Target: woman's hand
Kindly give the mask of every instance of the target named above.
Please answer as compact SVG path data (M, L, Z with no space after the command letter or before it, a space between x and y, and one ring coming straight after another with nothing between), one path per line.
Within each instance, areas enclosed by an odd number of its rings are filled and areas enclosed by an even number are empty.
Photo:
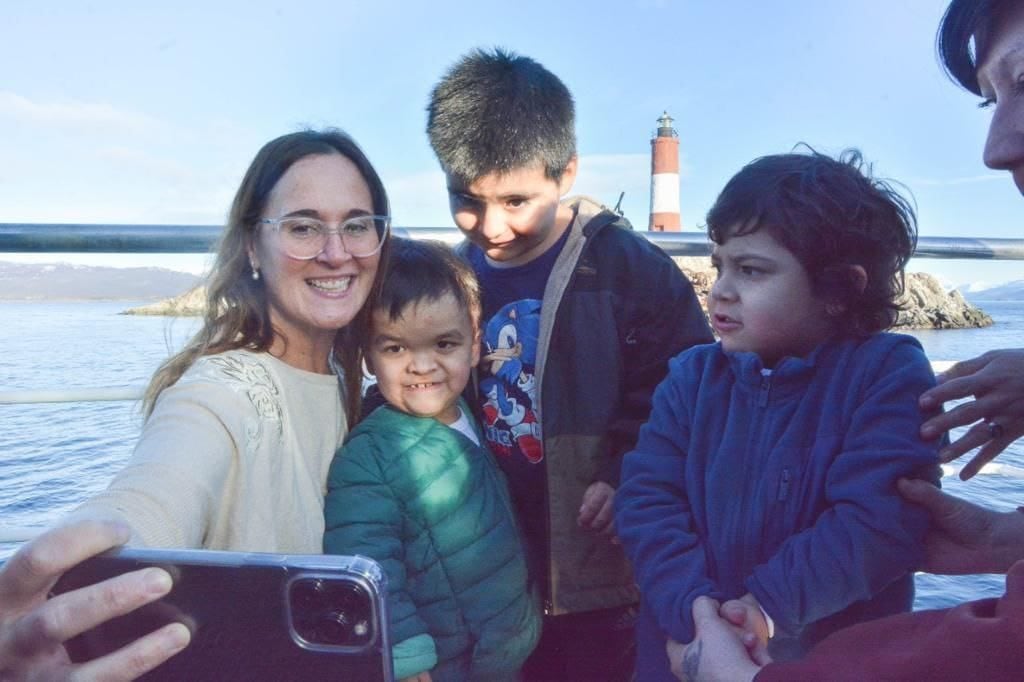
M928 411L938 410L945 402L970 397L974 398L926 421L921 427L921 437L930 440L953 428L973 424L967 433L940 451L940 459L947 463L980 446L982 450L961 470L960 477L964 480L969 479L1015 440L1024 434L1024 349L990 351L974 359L958 363L940 376L938 385L922 394L920 401L921 408Z
M922 570L935 574L954 575L980 573L1005 573L1013 563L1024 558L1024 512L995 512L942 492L932 484L921 480L901 479L898 483L899 492L908 500L927 508L931 518L931 524L926 539L926 558Z
M106 621L129 612L168 593L172 585L170 576L161 569L149 568L125 574L97 584L50 598L49 593L62 574L85 559L126 542L131 532L124 525L94 521L82 521L46 532L25 545L0 568L0 680L48 680L83 679L128 680L149 671L186 646L191 635L184 625L173 623L143 637L113 653L83 664L72 664L63 646L65 641Z

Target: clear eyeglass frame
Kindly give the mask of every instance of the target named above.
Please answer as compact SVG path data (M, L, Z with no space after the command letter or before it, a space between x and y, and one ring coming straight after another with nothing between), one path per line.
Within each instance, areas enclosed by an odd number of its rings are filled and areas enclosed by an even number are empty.
M284 253L295 260L313 260L323 253L330 235L337 234L340 238L345 251L353 257L362 258L373 256L382 248L390 229L391 223L391 216L371 215L363 215L350 218L333 227L324 221L317 218L300 216L289 216L275 219L267 218L260 220L256 223L269 225L278 233ZM368 222L374 227L371 233L356 228L365 227ZM311 230L300 237L299 227L307 228Z

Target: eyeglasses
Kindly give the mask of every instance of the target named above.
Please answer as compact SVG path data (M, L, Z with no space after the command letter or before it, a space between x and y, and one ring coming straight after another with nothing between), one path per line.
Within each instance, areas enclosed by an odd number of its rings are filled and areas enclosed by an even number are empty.
M288 217L276 219L261 219L258 223L272 225L279 235L284 252L290 257L301 260L310 260L319 256L325 249L329 235L334 233L338 234L346 251L354 257L368 257L380 251L390 227L390 216L367 215L354 217L344 221L336 228L332 228L325 222L316 218L306 217Z

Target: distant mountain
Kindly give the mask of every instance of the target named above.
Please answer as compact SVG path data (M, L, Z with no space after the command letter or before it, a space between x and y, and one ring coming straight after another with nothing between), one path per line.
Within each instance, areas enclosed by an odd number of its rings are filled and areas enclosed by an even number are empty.
M962 291L964 297L970 301L1024 301L1024 280L1017 280L989 288L975 290L973 289Z
M155 267L120 268L73 265L65 263L45 264L23 264L0 261L0 300L93 299L145 299L175 296L195 286L201 279L196 275Z

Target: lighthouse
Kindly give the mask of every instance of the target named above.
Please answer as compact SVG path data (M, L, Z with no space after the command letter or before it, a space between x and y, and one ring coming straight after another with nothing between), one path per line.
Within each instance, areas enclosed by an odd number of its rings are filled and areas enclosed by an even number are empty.
M679 144L678 135L672 125L673 120L666 111L658 120L659 126L655 135L651 140L652 157L651 200L649 231L681 231L679 185Z

